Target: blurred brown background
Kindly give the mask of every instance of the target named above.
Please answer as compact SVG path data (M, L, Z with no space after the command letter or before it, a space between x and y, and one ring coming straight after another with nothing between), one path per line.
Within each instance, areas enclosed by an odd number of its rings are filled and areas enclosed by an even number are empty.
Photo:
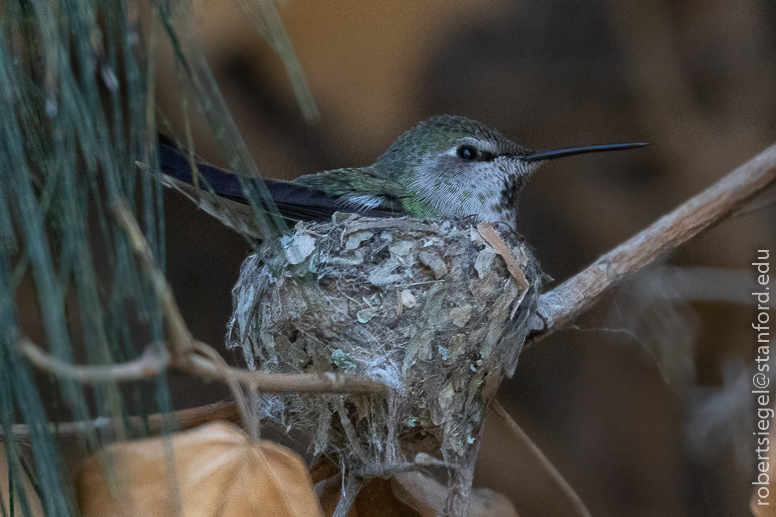
M570 158L548 164L535 176L521 202L521 229L549 275L560 282L705 187L776 140L776 3L769 0L597 1L406 1L381 2L292 0L283 7L282 15L320 111L320 122L309 126L303 119L280 61L235 5L214 0L201 2L197 24L209 61L235 119L262 173L271 178L290 178L327 169L370 164L402 132L435 113L464 115L491 125L519 143L534 149L643 140L654 144L644 150ZM746 302L757 249L776 251L776 207L770 207L723 222L665 259L672 266L715 266L744 271L738 276L713 271L694 296L665 297L677 282L662 282L669 270L692 285L695 275L654 267L577 321L577 328L565 330L524 352L515 377L503 385L500 400L581 496L594 516L747 516L753 468L754 401L739 381L755 356L752 305L724 303L702 287L713 287ZM167 193L168 276L194 336L221 347L231 307L230 291L250 246L175 194ZM161 107L181 136L180 96L170 57L163 55L158 79ZM484 446L476 481L516 498L515 481L498 469L498 443ZM204 403L225 396L224 391L188 380L178 405ZM203 120L194 120L196 151L215 163L223 163ZM540 503L514 500L522 516L542 515Z

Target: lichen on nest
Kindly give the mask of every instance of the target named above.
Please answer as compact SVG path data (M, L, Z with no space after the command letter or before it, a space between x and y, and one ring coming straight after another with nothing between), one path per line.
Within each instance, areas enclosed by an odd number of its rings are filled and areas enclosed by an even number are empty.
M435 442L451 474L451 486L460 498L468 495L485 406L504 375L512 376L540 290L541 270L525 245L509 232L495 233L503 246L494 246L482 228L460 220L377 219L337 213L331 223L301 223L276 246L268 246L246 259L233 292L234 310L227 337L229 347L241 347L249 367L274 372L338 372L368 376L391 387L389 396L293 395L265 397L263 413L286 427L304 430L312 436L316 454L334 454L348 469L381 474L412 461L420 443Z

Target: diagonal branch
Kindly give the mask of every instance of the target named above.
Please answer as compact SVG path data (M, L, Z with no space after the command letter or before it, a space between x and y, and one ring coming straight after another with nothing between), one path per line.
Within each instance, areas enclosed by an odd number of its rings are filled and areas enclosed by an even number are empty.
M486 417L486 422L512 438L510 443L501 452L510 464L517 468L522 467L533 471L532 479L545 483L552 488L544 488L558 493L552 502L545 502L547 513L569 515L573 514L577 517L591 517L590 513L581 499L568 482L538 447L508 413L498 401L494 401L489 407L489 411ZM519 488L520 493L530 490L536 490L538 485L528 484ZM511 472L510 481L520 474ZM510 452L510 448L516 448L518 452Z
M711 186L624 243L602 256L594 263L559 286L542 295L539 300L538 315L533 324L533 341L567 325L589 308L605 293L625 278L635 273L665 253L674 249L732 213L776 180L776 143Z

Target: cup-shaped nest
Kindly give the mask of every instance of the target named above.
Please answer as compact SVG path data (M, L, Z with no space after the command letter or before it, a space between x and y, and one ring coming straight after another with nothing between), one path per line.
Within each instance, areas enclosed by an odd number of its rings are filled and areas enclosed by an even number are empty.
M302 429L312 436L316 454L334 454L348 468L376 474L387 474L392 468L412 462L417 452L440 453L461 496L468 492L485 407L504 375L513 375L540 289L541 273L528 248L511 232L486 224L476 225L460 220L376 219L337 213L331 223L298 224L292 234L246 258L233 293L234 311L227 336L230 347L241 347L249 367L274 372L335 372L368 376L389 386L389 396L291 395L264 397L263 412L288 428Z

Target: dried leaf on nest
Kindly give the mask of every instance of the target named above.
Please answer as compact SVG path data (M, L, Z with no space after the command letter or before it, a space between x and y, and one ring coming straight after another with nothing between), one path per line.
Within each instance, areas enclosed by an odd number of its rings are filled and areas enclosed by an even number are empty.
M542 273L526 246L513 235L486 231L487 238L467 221L452 220L375 219L339 214L329 223L300 224L282 241L284 248L305 251L287 256L275 256L270 248L245 260L239 280L233 291L234 311L227 338L230 347L241 347L249 366L273 372L345 372L368 376L394 389L388 398L331 395L315 396L291 395L265 398L265 414L286 426L306 431L314 440L315 452L336 455L348 470L389 474L396 465L406 465L417 452L440 452L451 471L451 515L464 515L485 407L504 375L512 376L535 307Z
M273 516L305 517L322 515L316 496L313 492L310 477L301 458L291 451L270 441L253 442L235 425L217 422L180 434L111 445L95 456L86 459L80 467L76 479L77 497L83 517L102 517L140 515L147 517L181 515L186 517Z

